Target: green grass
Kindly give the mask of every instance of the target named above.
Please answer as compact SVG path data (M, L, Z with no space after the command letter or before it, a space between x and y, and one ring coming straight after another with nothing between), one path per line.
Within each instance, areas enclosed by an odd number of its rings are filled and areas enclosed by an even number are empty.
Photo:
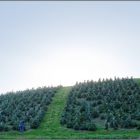
M101 128L94 132L82 131L76 131L65 127L60 125L60 120L61 114L63 110L66 103L66 99L71 88L72 87L64 87L60 89L53 98L53 100L51 104L50 104L47 112L39 128L35 130L26 131L25 133L21 134L18 132L17 131L5 132L0 133L0 139L12 139L10 138L17 139L59 139L94 139L92 138L99 139L121 139L140 138L140 130L117 130L111 130L107 131L102 128Z

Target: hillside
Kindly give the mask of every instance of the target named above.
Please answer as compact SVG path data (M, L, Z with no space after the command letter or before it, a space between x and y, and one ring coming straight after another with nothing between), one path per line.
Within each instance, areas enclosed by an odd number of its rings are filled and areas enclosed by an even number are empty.
M10 92L6 94L0 95L0 131L4 131L17 130L19 129L19 123L22 122L25 124L25 128L26 130L31 129L37 129L44 116L49 104L51 103L52 99L52 98L55 94L57 90L57 88L48 88L44 87L44 88L33 89L29 90L13 92Z
M113 128L114 130L119 129L125 128L126 129L135 128L140 129L140 89L139 85L132 79L124 78L123 79L119 79L111 80L113 79L102 80L104 81L99 80L98 82L89 81L82 83L76 84L72 89L70 93L68 98L67 105L64 112L62 116L61 123L66 125L68 128L72 128L76 130L89 130L94 131L99 128L99 125L105 129L108 130L109 128Z
M64 109L67 104L67 101L69 93L73 87L63 87L56 91L54 98L53 96L51 104L48 107L47 112L46 112L42 122L41 123L39 127L39 128L32 130L34 129L25 132L22 134L17 131L3 132L0 133L0 139L6 138L7 139L13 138L14 139L38 139L80 139L95 139L93 138L100 139L113 139L113 138L117 139L140 138L140 131L135 129L127 129L119 130L121 129L115 130L112 129L106 130L104 128L99 125L97 127L99 128L95 131L79 131L67 128L66 128L65 124L64 126L60 124L61 116Z

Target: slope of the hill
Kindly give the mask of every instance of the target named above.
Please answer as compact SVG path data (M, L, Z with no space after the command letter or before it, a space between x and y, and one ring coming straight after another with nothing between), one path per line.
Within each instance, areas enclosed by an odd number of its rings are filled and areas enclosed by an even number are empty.
M104 81L99 80L98 82L89 81L82 83L76 84L72 89L69 95L66 107L64 112L62 116L61 123L66 125L68 128L72 128L76 130L89 130L94 131L101 127L102 127L108 130L109 128L118 129L126 129L135 128L140 129L140 88L138 84L131 78L123 78L121 79L117 78L113 80L112 79L102 80Z
M22 91L15 92L11 92L6 94L0 95L0 131L18 130L19 123L22 121L25 125L25 129L31 129L38 128L38 127L44 116L46 111L47 111L48 106L51 102L53 97L57 90L57 88L48 88L44 87L42 88L34 89Z
M5 132L0 133L0 139L11 139L9 138L18 139L36 139L79 139L94 139L92 138L101 139L113 139L113 138L117 139L126 138L126 139L131 138L136 138L140 137L140 131L136 130L119 130L113 131L115 130L109 130L99 129L96 131L91 132L87 131L77 131L70 129L66 128L66 127L61 125L60 122L61 115L63 111L66 104L66 100L69 94L69 92L71 89L71 87L64 87L60 89L59 90L55 95L51 103L48 107L48 109L44 118L39 128L35 130L33 130L27 131L22 134L21 134L18 132L17 131Z

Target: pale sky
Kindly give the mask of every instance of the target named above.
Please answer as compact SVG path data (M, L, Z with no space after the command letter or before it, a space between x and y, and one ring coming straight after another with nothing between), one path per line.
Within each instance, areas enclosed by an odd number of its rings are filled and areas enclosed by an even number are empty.
M0 93L10 91L23 90L29 88L43 86L48 86L65 85L63 86L74 85L77 81L92 80L96 80L100 78L127 77L127 76L140 77L140 6L140 2L126 1L121 2L119 1L98 1L80 1L76 2L72 1L37 2L33 1L27 2L16 2L12 1L2 2L1 0L0 5Z

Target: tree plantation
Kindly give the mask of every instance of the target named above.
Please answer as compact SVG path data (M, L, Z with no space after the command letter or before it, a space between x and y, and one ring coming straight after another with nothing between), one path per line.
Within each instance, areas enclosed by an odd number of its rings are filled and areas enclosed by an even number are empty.
M104 129L108 130L109 129L140 129L140 88L133 78L124 78L120 79L118 78L113 79L115 80L110 79L102 80L102 82L99 78L98 82L90 81L89 81L82 83L77 83L71 90L69 94L65 108L61 118L61 124L66 125L66 127L75 129L76 130L90 130L94 131L94 130L98 129L98 123L100 123Z
M44 116L44 115L47 110L48 105L51 103L52 99L58 88L48 88L44 87L42 88L34 89L22 91L15 92L11 92L6 94L0 95L0 131L17 130L18 130L18 126L20 121L24 121L25 125L25 129L31 129L38 128L39 125Z
M115 77L114 80L110 79L94 81L86 81L82 83L77 83L71 87L60 87L62 86L54 87L44 87L40 88L21 91L13 92L9 92L5 94L0 94L0 128L1 134L10 133L10 132L1 132L6 131L17 130L12 132L16 132L19 128L19 123L24 121L25 129L30 131L24 134L30 134L35 134L35 131L42 131L41 135L45 135L53 136L56 132L62 136L66 135L62 132L64 131L71 136L71 134L78 137L81 135L80 132L88 133L86 137L90 136L90 131L95 131L99 136L101 131L106 134L108 131L117 132L113 130L118 130L119 132L123 130L128 131L132 131L132 134L129 132L129 135L132 135L137 132L139 136L140 124L140 86L137 79L129 78L124 78L120 79ZM73 131L76 130L88 130L86 131L77 131ZM40 129L35 130L29 130L38 128ZM66 128L72 128L74 130L68 129ZM54 138L57 138L57 133ZM94 137L94 132L92 132Z

